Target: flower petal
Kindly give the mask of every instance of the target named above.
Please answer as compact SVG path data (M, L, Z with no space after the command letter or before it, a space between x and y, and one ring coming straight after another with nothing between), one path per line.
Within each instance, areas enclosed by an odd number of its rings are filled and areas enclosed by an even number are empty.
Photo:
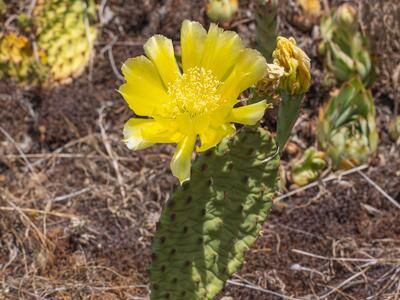
M222 124L221 126L215 129L210 127L206 130L200 133L201 146L198 146L196 149L197 152L202 152L207 150L217 145L223 138L232 136L236 131L235 126L232 124Z
M268 105L265 100L264 100L257 103L236 108L232 109L231 113L229 117L229 122L233 122L242 124L247 125L253 125L257 123L263 116L265 111L268 106Z
M140 150L151 146L156 143L175 143L181 139L181 135L170 130L170 128L159 122L153 119L146 119L132 118L125 124L123 132L125 141L129 149L134 150Z
M212 70L217 79L222 80L229 75L229 73L232 69L241 52L244 48L243 44L237 33L230 31L224 31L215 24L211 24L207 35L205 39L204 52L201 64L200 66L208 70Z
M126 61L122 67L122 71L125 79L127 82L120 87L119 90L131 109L138 115L145 116L152 116L154 111L159 105L169 101L169 97L167 93L156 68L150 60L144 56L138 56L140 57L131 58Z
M258 51L251 49L244 49L241 53L235 64L234 68L228 77L219 89L219 93L221 94L223 98L234 103L237 99L241 92L245 90L253 85L263 78L267 70L266 60Z
M185 72L189 69L199 65L203 54L204 44L207 33L206 31L200 23L191 21L185 20L182 25L181 30L181 39L182 59L182 63L183 71Z
M178 178L181 184L185 181L190 179L191 159L193 150L196 140L196 135L192 135L184 137L178 144L177 148L171 161L170 165L173 175Z
M146 54L156 66L161 77L166 87L168 87L169 82L174 82L177 77L180 76L180 71L175 58L174 53L173 45L171 40L161 35L155 35L148 40L144 45L144 50Z

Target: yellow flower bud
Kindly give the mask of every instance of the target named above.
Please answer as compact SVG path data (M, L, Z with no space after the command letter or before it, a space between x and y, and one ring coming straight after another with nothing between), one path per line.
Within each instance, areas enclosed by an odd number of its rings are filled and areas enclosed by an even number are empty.
M356 9L353 5L346 3L344 4L343 4L337 9L336 14L336 19L338 23L338 25L344 29L346 28L352 31L356 30L358 25L357 16L357 11Z
M277 37L277 46L274 52L273 51L274 64L283 67L285 72L281 80L281 87L288 90L292 94L298 94L307 92L311 83L310 64L310 60L303 50L296 46L294 38Z
M215 22L223 21L227 21L231 20L235 13L237 12L239 7L238 0L209 0L206 9L207 14L210 19Z

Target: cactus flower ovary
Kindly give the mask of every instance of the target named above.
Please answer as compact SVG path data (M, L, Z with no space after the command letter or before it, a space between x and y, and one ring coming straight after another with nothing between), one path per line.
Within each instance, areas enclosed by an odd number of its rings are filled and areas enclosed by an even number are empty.
M172 173L182 182L189 179L192 153L198 137L201 144L195 148L200 152L212 148L224 138L235 133L234 123L253 125L262 117L267 106L265 100L248 106L236 107L240 93L258 82L266 72L266 61L257 51L245 48L237 33L222 30L212 23L208 32L198 23L185 20L181 29L182 69L175 59L172 41L164 36L156 35L150 38L144 45L145 55L128 59L122 68L126 83L121 86L119 90L131 109L139 116L144 116L149 118L132 118L124 126L124 139L130 149L135 150L143 149L157 143L177 143L177 148L171 163Z

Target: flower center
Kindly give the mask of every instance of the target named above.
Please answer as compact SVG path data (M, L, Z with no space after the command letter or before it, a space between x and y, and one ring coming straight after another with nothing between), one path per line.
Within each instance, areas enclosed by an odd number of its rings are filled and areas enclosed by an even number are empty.
M168 114L173 117L180 115L185 115L191 118L209 113L219 108L222 103L221 98L217 91L221 83L213 74L211 71L198 67L194 67L190 69L168 86L168 94L171 98L171 102L167 103L165 108Z

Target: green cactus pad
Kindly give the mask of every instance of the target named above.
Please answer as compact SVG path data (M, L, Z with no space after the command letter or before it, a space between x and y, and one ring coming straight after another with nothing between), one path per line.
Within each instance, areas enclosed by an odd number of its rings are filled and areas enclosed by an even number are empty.
M244 128L241 132L231 139L223 142L214 149L200 156L193 165L190 183L185 184L177 189L164 207L153 243L153 263L151 268L152 300L170 299L168 300L182 299L186 300L211 299L223 288L225 282L243 263L245 251L249 249L256 239L268 214L276 186L279 157L275 142L268 132L262 129Z
M280 93L282 101L281 101L278 112L277 131L277 142L279 147L279 151L282 153L289 138L291 132L293 128L300 113L302 99L304 98L304 94L300 94L292 95L286 90L281 90Z
M278 8L279 0L257 0L255 4L255 8L256 32L257 48L264 56L268 62L272 62L272 54L276 47L277 29Z
M39 0L34 10L34 24L36 32L38 48L44 52L47 60L46 64L50 67L51 79L55 81L61 81L67 78L77 76L83 71L90 58L93 54L93 47L96 36L96 29L93 24L96 18L95 5L93 0L88 1L80 0L53 0L49 1Z

